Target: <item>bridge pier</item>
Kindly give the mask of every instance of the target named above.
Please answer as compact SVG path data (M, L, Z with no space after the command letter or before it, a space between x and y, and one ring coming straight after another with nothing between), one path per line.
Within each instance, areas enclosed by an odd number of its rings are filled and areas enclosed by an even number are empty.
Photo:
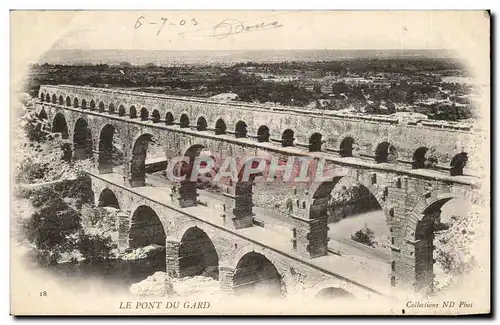
M227 193L224 193L224 196L230 199L229 203L225 205L226 219L226 224L234 229L240 229L254 226L253 225L253 194L252 192L253 182L237 182L227 188Z
M117 226L116 224L118 231L118 249L120 252L124 252L129 246L129 237L128 233L129 229L129 221L130 211L126 211L126 212L119 211L117 214Z
M179 253L180 242L179 241L167 238L166 245L166 272L168 276L176 278L180 276Z
M95 150L94 153L94 160L96 163L96 168L99 174L105 174L112 173L113 171L112 155L110 151L111 150Z
M197 189L197 182L192 182L188 180L185 180L175 184L172 187L172 201L178 204L182 208L192 207L197 205L197 196L198 198Z
M234 268L226 266L219 266L219 281L221 292L222 293L226 295L230 295L234 294L233 281L235 270Z
M315 199L312 204L309 201L307 191L304 197L299 196L292 204L290 217L294 220L295 226L293 233L292 244L297 253L308 258L313 258L326 255L328 251L327 245L329 240L328 235L328 221L327 210L328 197Z

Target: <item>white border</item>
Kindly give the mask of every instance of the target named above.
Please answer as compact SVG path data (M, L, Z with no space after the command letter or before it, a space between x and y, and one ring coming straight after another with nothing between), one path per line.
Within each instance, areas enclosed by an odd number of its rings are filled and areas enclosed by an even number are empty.
M166 9L241 9L303 9L344 10L353 9L360 10L364 9L385 10L391 9L416 10L492 9L492 13L499 14L500 0L451 1L421 0L417 1L402 1L388 0L384 1L356 0L351 0L340 2L310 0L306 1L290 0L285 1L257 0L245 3L224 1L213 2L186 0L167 3L163 0L151 0L146 3L135 0L122 0L111 3L100 0L89 0L71 3L66 0L55 0L43 2L34 0L3 0L0 5L2 14L0 24L2 28L1 38L4 66L2 77L2 94L4 110L10 110L9 96L10 78L10 45L9 36L10 14L9 9L66 9L89 9L100 10L104 9L125 10L139 9L143 10ZM9 137L9 118L0 118L0 128L2 135L0 143L2 152L1 167L2 173L1 184L0 205L4 210L1 220L1 228L4 232L1 246L2 256L9 256L9 226L10 212L8 208L10 203L9 172L10 158L8 153L10 152ZM4 258L2 270L1 304L2 308L2 316L9 315L10 303L9 265ZM273 321L273 319L256 319L255 321L260 323ZM108 319L90 320L97 324L104 323ZM498 44L498 33L495 28L494 35L494 42ZM15 321L11 316L8 320L3 319L2 324ZM497 220L494 233L498 234L499 223ZM160 321L177 322L178 320L161 319ZM498 93L498 85L495 81L494 92ZM497 97L491 106L497 108ZM456 320L452 318L440 321L450 322ZM213 322L220 322L220 319L207 319ZM496 298L497 304L492 306L493 310L498 306L498 297ZM497 260L499 252L493 248ZM498 126L498 113L494 124ZM339 322L338 318L326 321ZM425 319L426 322L435 322L436 320ZM493 72L496 80L496 68ZM498 142L495 147L498 154ZM193 318L185 321L192 322ZM499 202L495 196L494 201ZM497 185L497 178L494 185Z

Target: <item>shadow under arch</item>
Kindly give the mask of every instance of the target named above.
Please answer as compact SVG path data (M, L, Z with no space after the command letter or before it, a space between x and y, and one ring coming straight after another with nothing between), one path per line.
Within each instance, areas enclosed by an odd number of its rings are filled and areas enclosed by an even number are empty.
M93 148L92 131L87 122L84 118L79 118L75 124L73 135L73 149L74 153L73 157L77 160L93 159Z
M61 113L57 113L54 118L52 123L52 127L51 131L54 133L60 133L63 139L67 139L69 136L68 128L65 116Z
M157 213L150 207L146 205L141 205L132 214L129 233L129 247L134 249L151 245L157 245L165 247L166 245L166 234L162 223Z
M272 298L278 298L283 296L282 278L275 266L268 258L261 254L256 252L248 252L240 258L236 266L233 277L233 291L235 295L240 296L248 295Z
M213 242L203 230L195 226L185 231L180 241L178 258L179 256L179 276L181 277L201 275L210 277L215 280L219 280L219 258Z
M120 206L117 198L113 191L108 188L104 188L106 189L103 189L99 196L99 198L97 204L98 207L111 207L119 210Z

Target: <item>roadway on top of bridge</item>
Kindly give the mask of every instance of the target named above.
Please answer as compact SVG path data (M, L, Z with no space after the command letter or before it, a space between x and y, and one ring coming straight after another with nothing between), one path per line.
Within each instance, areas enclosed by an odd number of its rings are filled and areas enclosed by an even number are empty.
M313 259L305 258L294 251L290 242L292 236L264 227L257 226L235 230L224 225L221 210L200 205L180 209L170 198L171 189L166 182L162 185L158 180L154 181L155 186L149 186L130 188L125 185L121 174L113 173L99 175L87 172L92 177L96 178L116 187L177 212L231 234L254 244L271 250L278 253L287 258L295 260L326 274L346 281L362 289L384 296L390 296L392 290L388 280L388 273L358 261L351 255L341 256L332 253ZM272 214L263 217L272 223ZM263 215L263 210L259 210L259 215Z

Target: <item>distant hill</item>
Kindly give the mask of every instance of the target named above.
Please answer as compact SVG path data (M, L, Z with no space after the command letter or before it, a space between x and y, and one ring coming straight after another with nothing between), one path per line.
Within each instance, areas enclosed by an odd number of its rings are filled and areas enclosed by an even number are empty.
M222 51L215 50L211 51L204 50L196 51L166 50L87 50L65 49L63 50L52 50L45 53L36 63L65 64L117 64L121 62L128 62L134 65L143 65L149 63L154 63L160 65L204 65L208 64L219 65L231 65L237 63L252 61L258 63L292 61L317 61L340 60L362 58L452 58L454 53L444 50L280 50L274 51L270 50Z

